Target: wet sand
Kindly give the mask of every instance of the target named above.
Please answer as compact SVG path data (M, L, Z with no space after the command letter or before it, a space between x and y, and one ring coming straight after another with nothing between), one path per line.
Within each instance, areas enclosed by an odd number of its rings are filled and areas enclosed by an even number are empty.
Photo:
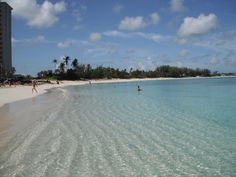
M47 93L34 97L23 100L18 101L8 104L3 105L5 106L0 107L0 151L7 143L11 143L8 141L12 141L12 137L16 136L19 133L26 130L28 126L37 122L42 115L41 116L42 112L43 114L50 111L50 108L54 105L56 101L53 97L60 92L59 90L54 93L49 90ZM46 98L50 95L50 99Z

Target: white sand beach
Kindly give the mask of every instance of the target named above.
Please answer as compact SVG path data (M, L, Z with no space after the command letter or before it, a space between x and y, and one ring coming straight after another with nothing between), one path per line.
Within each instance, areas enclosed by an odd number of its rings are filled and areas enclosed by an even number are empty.
M38 92L39 93L32 93L32 86L24 86L18 85L20 86L14 86L10 87L0 88L0 107L4 105L5 104L13 102L30 98L37 96L44 93L49 89L61 87L72 85L80 85L88 83L86 82L80 81L76 82L70 81L63 81L63 83L59 84L44 84L40 85L37 87L36 88Z

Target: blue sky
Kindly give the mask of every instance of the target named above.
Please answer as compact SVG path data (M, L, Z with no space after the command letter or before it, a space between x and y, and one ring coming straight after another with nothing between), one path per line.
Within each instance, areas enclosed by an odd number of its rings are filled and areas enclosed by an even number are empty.
M53 59L60 59L66 55L79 60L79 63L87 64L109 66L117 68L135 68L147 70L155 68L160 65L185 66L193 68L208 68L213 71L228 72L236 72L236 2L235 0L142 0L58 0L6 0L13 8L13 27L12 31L13 51L13 63L18 73L35 75L38 71L49 69L54 69Z

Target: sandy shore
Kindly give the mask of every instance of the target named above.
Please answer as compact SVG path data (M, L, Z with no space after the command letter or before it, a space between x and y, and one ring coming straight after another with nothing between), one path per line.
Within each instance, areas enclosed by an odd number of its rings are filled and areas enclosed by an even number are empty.
M63 83L59 85L55 84L46 84L40 85L37 87L38 93L33 93L32 95L32 86L15 86L17 87L11 86L13 87L0 88L0 107L4 105L5 104L21 100L31 98L44 93L48 91L46 90L49 89L61 87L72 85L81 85L86 83L81 81L80 82L64 81L63 82Z
M0 107L4 105L5 104L11 103L17 101L26 99L34 97L44 93L47 92L48 89L59 88L67 86L78 85L82 85L89 84L89 81L62 81L59 85L55 83L51 84L46 84L40 85L37 87L38 93L33 93L32 95L32 86L20 86L12 87L0 88ZM109 83L128 82L146 80L157 80L157 79L113 79L109 80L91 80L92 85L93 84L102 83ZM160 80L162 80L162 78L158 78L159 81Z

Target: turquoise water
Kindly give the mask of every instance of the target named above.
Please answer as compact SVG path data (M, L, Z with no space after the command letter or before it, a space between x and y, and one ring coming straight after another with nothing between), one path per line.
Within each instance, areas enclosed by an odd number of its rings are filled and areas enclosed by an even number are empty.
M21 128L11 128L9 132L9 140L1 150L0 161L0 176L69 176L102 176L210 176L236 176L236 78L227 78L215 79L193 79L133 82L127 83L102 84L82 86L73 86L57 90L39 97L35 101L30 100L10 105L10 110L8 114L12 124L22 117L23 121L28 117L33 117L29 124L22 124ZM141 93L136 91L138 85L142 87ZM19 103L21 107L19 112Z

